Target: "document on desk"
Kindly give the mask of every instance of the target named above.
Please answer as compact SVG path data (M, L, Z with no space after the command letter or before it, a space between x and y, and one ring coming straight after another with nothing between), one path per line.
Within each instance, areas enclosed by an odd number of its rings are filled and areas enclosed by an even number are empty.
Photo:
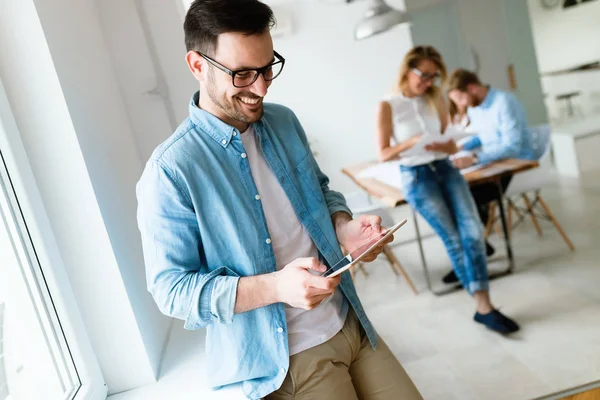
M383 183L398 189L401 189L401 185L400 160L394 160L377 164L362 171L355 176L360 179L369 178L375 179Z

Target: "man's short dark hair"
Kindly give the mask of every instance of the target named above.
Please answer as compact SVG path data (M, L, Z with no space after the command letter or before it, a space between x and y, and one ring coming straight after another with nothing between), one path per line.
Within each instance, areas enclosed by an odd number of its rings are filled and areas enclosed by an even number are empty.
M223 33L237 32L249 35L261 34L269 30L275 24L275 20L272 9L267 5L257 0L194 0L186 15L184 23L185 42L187 51L197 51L212 56L216 50L218 36Z
M461 92L467 92L467 87L471 84L481 85L481 82L476 74L470 71L463 69L458 69L453 72L448 80L447 87L448 92L453 90L457 90Z

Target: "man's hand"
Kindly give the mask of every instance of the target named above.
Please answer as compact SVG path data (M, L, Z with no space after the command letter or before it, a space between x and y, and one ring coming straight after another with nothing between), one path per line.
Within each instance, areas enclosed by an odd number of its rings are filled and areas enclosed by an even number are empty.
M474 157L471 155L465 155L465 156L454 158L452 161L455 167L459 169L462 169L467 168L473 165L474 163Z
M460 149L459 147L453 139L449 139L448 141L444 142L434 142L426 145L424 150L436 152L441 152L449 154L449 155L457 153Z
M312 274L307 270L311 269L322 273L326 271L327 267L315 258L299 258L287 265L281 270L274 273L275 279L275 287L277 300L288 304L293 307L308 310L314 309L325 299L333 294L341 279L341 275L331 278L324 277Z
M339 243L343 246L346 251L350 252L369 241L385 233L385 228L381 226L381 217L374 215L363 215L358 218L353 220L348 219L344 220L339 220L335 222L336 233ZM376 259L378 255L382 252L385 245L393 241L393 235L384 242L379 245L363 258L363 262L370 262Z

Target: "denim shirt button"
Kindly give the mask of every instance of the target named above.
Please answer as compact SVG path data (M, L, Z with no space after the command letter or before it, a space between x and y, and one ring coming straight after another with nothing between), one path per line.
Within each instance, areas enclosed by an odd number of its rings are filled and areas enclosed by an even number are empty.
M245 159L247 156L247 154L246 153L242 153L241 156L241 157Z
M271 244L271 242L272 242L270 238L267 238L266 241L267 244Z
M285 368L281 368L280 371L281 374L285 374Z
M277 332L280 333L284 332L283 331L283 328L279 327L278 329L277 327Z
M257 194L255 197L256 200L260 200L261 199L260 195Z
M222 140L222 144L224 145L227 144L227 140L223 139L225 140Z

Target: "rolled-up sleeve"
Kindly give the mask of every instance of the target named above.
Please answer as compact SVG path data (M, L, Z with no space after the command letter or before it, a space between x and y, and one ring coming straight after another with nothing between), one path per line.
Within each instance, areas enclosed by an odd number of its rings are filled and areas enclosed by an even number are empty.
M136 189L138 201L138 209L137 216L142 242L146 270L147 286L161 312L169 316L184 320L186 329L198 329L215 322L231 323L234 315L237 287L239 276L225 265L212 269L201 263L202 242L195 213L189 197L166 167L157 161L151 161L147 165Z
M469 151L474 150L480 148L482 144L480 139L478 135L475 135L471 137L467 139L466 139L462 145L462 149Z

